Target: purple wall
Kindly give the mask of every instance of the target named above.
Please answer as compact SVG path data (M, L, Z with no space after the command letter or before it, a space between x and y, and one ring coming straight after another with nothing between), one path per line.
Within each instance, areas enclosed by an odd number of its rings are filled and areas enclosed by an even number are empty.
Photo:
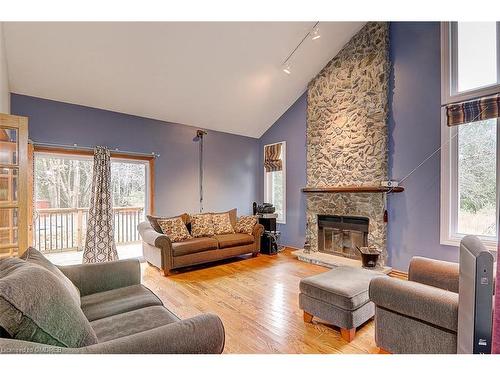
M98 109L48 100L21 95L11 94L11 114L29 116L29 137L34 141L65 144L94 145L101 145L126 151L161 153L155 164L155 197L156 213L163 215L175 215L182 212L198 212L198 144L192 141L196 128ZM259 172L259 140L210 130L205 139L204 205L205 211L227 210L237 206L239 215L251 213L251 203L260 197Z
M389 176L393 179L401 179L440 146L440 26L438 22L393 22L390 26L390 57L393 65L390 82L389 149ZM454 247L440 245L439 231L440 227L440 155L438 153L403 182L406 191L389 197L389 219L388 242L389 263L397 270L406 271L411 257L417 255L439 259L457 261L459 251Z
M281 224L279 229L281 232L281 243L292 246L302 248L304 244L305 234L305 198L300 189L306 186L306 123L307 101L307 91L268 129L260 139L260 165L263 165L263 153L264 145L282 141L286 141L286 224ZM264 190L263 177L264 173L263 167L259 169L260 183L260 201L263 201L263 188Z

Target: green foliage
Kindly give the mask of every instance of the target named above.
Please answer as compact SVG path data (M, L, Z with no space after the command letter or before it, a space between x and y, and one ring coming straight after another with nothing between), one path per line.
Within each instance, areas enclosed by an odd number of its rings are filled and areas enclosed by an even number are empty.
M458 176L460 209L470 213L477 213L485 208L496 206L496 120L484 120L459 127L458 144L459 155L458 166Z

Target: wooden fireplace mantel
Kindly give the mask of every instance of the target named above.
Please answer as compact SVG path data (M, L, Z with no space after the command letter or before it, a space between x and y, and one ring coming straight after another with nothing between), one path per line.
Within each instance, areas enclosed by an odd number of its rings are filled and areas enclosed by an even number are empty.
M404 191L404 187L400 186L391 188L387 187L377 186L329 186L325 187L305 187L300 190L304 193L390 193L399 193Z

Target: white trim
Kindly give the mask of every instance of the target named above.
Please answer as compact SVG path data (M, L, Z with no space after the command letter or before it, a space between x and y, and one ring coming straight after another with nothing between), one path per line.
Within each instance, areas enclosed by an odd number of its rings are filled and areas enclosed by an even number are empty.
M283 178L282 176L283 184L283 200L282 204L283 210L283 220L277 219L277 224L286 224L286 200L287 202L286 186L286 141L280 141L282 142L277 142L264 145L263 150L263 160L265 160L265 147L274 145L278 144L282 144L282 170ZM264 178L263 177L264 183L264 203L267 199L271 192L269 191L270 187L271 189L269 181L271 177L266 171L264 166L263 168Z
M500 92L500 22L497 22L497 84L487 86L458 93L456 89L457 82L456 81L458 72L456 64L457 56L456 48L452 51L454 56L450 58L451 47L456 46L457 41L456 30L457 22L441 22L441 104L444 105L468 100L484 96L492 95Z

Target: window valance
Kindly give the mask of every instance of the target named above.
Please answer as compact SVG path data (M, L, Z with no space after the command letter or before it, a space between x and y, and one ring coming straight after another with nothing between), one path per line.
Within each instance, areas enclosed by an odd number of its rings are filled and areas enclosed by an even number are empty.
M496 118L500 117L500 94L496 94L496 95L480 98L460 103L450 104L446 106L447 124L449 126L454 126L471 122Z
M282 169L282 163L281 154L282 144L280 143L270 145L266 145L264 151L265 156L264 165L266 172L281 171Z

